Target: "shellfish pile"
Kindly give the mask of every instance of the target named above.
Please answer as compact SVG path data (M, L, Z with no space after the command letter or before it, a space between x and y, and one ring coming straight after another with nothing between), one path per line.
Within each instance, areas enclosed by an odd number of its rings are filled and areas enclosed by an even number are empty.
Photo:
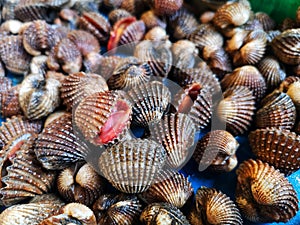
M288 179L290 175L300 169L300 9L295 9L296 19L286 19L279 25L264 12L252 12L250 3L246 0L234 1L221 1L203 0L203 9L198 11L188 1L178 0L85 0L5 0L0 3L0 113L3 121L0 127L0 204L3 208L0 217L0 225L31 224L35 225L62 224L112 225L119 224L176 224L180 225L223 224L241 225L246 222L286 222L294 219L299 208L297 192ZM231 172L236 175L235 196L231 196L225 189L213 187L197 187L192 182L186 164L203 175L220 177ZM241 160L241 155L246 146L239 137L246 137L251 149L251 156Z

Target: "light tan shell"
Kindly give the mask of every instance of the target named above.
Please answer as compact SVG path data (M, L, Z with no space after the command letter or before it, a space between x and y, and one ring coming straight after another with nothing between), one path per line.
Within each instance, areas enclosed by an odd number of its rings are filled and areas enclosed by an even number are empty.
M270 165L259 160L251 160L244 161L236 171L237 175L236 200L237 204L241 210L241 213L249 220L253 222L286 222L294 216L298 210L298 201L296 193L293 187L284 176L284 175Z
M300 113L300 81L296 81L289 85L289 86L286 93L288 94L286 95L289 95L293 102L296 107L298 113L299 111Z
M145 139L146 140L138 139L133 139L120 142L107 149L102 154L99 159L99 167L104 176L114 187L123 192L128 193L140 193L147 190L155 180L164 165L166 158L166 152L161 145L153 141Z
M157 27L154 27L147 32L144 37L144 40L157 41L163 41L167 40L168 41L169 36L167 34L166 30L163 28L159 26L155 26Z
M287 76L281 83L279 87L279 90L286 93L290 85L295 82L300 81L300 77L294 76Z
M179 40L172 45L173 61L172 65L178 69L193 68L196 60L195 57L197 57L198 53L198 50L193 42L186 40Z
M141 15L141 21L142 19L145 24L146 28L149 30L155 27L160 27L164 29L165 29L167 25L165 19L161 18L162 17L157 16L153 10L149 10L145 12Z

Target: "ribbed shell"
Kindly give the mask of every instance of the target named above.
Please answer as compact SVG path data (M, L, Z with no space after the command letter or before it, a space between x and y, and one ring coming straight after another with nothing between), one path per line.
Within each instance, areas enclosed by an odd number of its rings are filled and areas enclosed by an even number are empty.
M256 99L256 101L260 101L264 96L266 92L266 83L264 79L264 78L256 67L248 65L247 65L235 69L233 72L227 75L222 79L221 84L223 90L225 90L230 87L243 86L245 86L249 88L253 93Z
M108 15L109 21L111 25L112 23L112 25L116 23L116 22L120 20L128 17L132 17L132 14L126 10L124 9L115 9L111 11Z
M12 86L12 80L9 78L8 77L4 77L4 75L2 76L0 76L0 102L4 101L2 99L2 95L6 93L8 93L9 89L10 90ZM2 102L0 105L0 111L2 111Z
M247 131L251 124L255 109L255 98L250 90L246 87L240 86L235 86L237 87L228 88L223 94L224 99L220 101L217 107L217 114L220 121L226 124L226 130L233 134L235 136L242 134Z
M172 45L173 61L172 65L178 69L193 68L196 60L195 58L196 58L198 54L198 50L193 42L186 40L179 40Z
M300 40L300 28L296 29L292 29L286 30L274 38L271 43L271 46L275 55L283 62L290 65L296 65L300 64L300 56L299 58L300 50L299 46Z
M123 141L118 143L107 149L102 154L99 159L99 167L104 176L114 187L123 192L128 193L139 193L147 190L155 180L158 174L164 165L166 158L166 153L163 147L154 141L138 139L131 139L133 140Z
M196 207L195 211L191 213L189 217L192 223L193 224L206 224L217 225L221 224L236 225L242 225L243 223L240 212L234 202L225 194L213 188L202 187L197 190L196 195ZM198 223L193 223L192 221L195 221L198 220Z
M241 213L249 220L255 222L286 222L294 216L298 210L298 202L297 195L293 187L284 176L284 175L270 165L259 160L254 160L250 159L242 163L236 172L237 174L236 200L237 204L241 210Z
M150 225L160 224L171 225L190 225L190 224L182 212L176 207L168 203L153 203L149 205L142 211L140 218L140 220L143 224Z
M164 116L161 120L150 123L149 128L151 137L150 138L159 143L163 145L168 155L166 164L170 167L174 169L179 169L185 165L190 158L192 154L192 148L191 148L194 144L194 139L196 130L196 126L193 121L188 115L184 114L169 114Z
M299 157L299 147L300 137L295 133L290 131L273 128L266 128L264 129L259 129L252 131L249 135L249 143L253 153L261 160L268 163L287 175L292 173L300 168Z
M268 31L273 30L276 28L276 23L267 13L263 12L256 12L254 16L256 20L257 20L262 24L264 31Z
M183 207L187 201L191 196L193 194L193 190L192 185L188 178L181 173L173 171L164 170L160 172L159 179L162 181L152 184L150 188L146 191L141 194L141 198L147 203L162 202L166 202L171 204L179 208Z
M276 90L267 96L261 101L259 109L256 113L255 122L257 128L265 128L269 127L278 128L289 130L291 130L295 123L296 117L296 109L294 104L291 98L285 93Z
M30 65L30 73L37 74L47 75L46 74L48 69L47 64L47 62L48 56L44 55L40 55L32 58Z
M88 148L74 133L72 118L72 114L67 114L56 119L49 123L39 135L36 141L34 149L38 159L42 164L45 168L53 170L63 169L71 165L76 162L84 160L88 152Z
M164 29L165 29L167 25L164 19L157 16L153 10L148 10L142 14L140 19L144 22L147 29L149 30L155 27L160 27Z
M212 51L210 51L214 49L209 47L207 49L206 47L202 50L204 50L203 55L204 58L207 62L213 72L221 79L228 73L232 72L232 65L230 57L228 53L222 48ZM205 51L208 50L207 52Z
M95 71L94 72L101 75L105 80L108 80L111 76L116 66L119 62L122 59L120 58L122 57L113 55L114 56L105 56L103 57L99 60L100 62L98 69Z
M155 122L159 121L166 112L170 102L171 102L171 94L168 88L158 81L154 81L149 83L140 85L135 88L130 90L127 94L128 98L131 103L132 107L132 123L138 126L147 127L151 121Z
M15 115L21 115L22 113L19 102L19 85L18 85L11 88L7 91L2 93L0 91L1 95L0 100L1 100L0 104L1 104L0 108L2 116L5 117L11 117Z
M286 93L287 93L292 100L297 110L297 112L300 112L300 93L299 95L300 91L300 81L296 81L289 85L289 86Z
M73 106L77 106L80 102L83 99L88 96L97 92L103 91L107 91L108 87L104 78L97 74L91 73L77 72L79 73L70 74L67 76L61 84L60 90L60 94L63 101L63 104L66 105L68 110L72 110Z
M215 130L211 131L202 137L198 142L194 152L193 157L198 164L198 170L201 171L207 168L207 167L213 171L222 172L226 171L227 172L232 170L236 167L237 163L236 152L239 146L238 141L228 132L224 130Z
M295 82L300 81L300 77L294 76L289 76L285 78L281 83L279 87L279 90L283 92L287 92L288 89L291 84Z
M8 144L1 152L1 159L5 161L9 160L11 165L6 168L7 174L2 176L1 180L4 184L0 191L1 199L1 203L7 206L11 205L34 196L39 195L50 192L53 186L55 178L55 172L50 172L43 169L36 157L33 149L33 145L37 135L31 135L17 150L17 146ZM9 154L13 154L16 149L15 157L10 158ZM4 154L8 154L8 157L3 158Z
M181 8L183 4L183 0L172 0L166 1L156 0L152 1L151 0L147 1L153 3L153 5L150 5L153 7L153 9L157 15L165 16L169 16L173 14Z

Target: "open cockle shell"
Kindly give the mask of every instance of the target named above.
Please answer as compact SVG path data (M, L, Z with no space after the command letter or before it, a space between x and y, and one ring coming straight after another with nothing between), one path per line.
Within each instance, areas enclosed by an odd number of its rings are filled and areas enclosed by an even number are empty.
M99 159L99 167L104 176L114 187L123 192L128 193L139 193L148 189L155 180L165 163L166 159L166 152L161 145L153 141L145 139L146 140L138 139L133 139L120 142L107 149L102 154Z

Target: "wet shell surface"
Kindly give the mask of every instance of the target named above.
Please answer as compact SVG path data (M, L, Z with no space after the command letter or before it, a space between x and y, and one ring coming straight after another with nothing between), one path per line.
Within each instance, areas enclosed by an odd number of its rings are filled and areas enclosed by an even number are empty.
M250 159L241 164L236 172L237 174L236 201L238 206L241 210L241 213L249 220L253 222L286 222L296 215L295 214L298 210L298 201L296 193L293 187L284 176L284 175L270 165L259 160L254 160Z
M268 95L261 101L260 105L261 105L255 115L255 123L257 128L265 128L269 127L290 130L292 129L295 123L296 119L296 109L294 104L291 98L285 93L275 90L274 92Z
M132 17L132 14L126 10L124 9L118 8L120 9L115 9L111 11L110 12L108 15L109 20L110 24L114 24L120 20L128 17Z
M197 57L198 53L198 50L193 42L186 40L179 40L172 45L173 61L173 66L177 68L175 69L193 68L196 60L195 57Z
M188 218L192 224L210 224L214 225L225 224L229 224L242 225L243 223L240 212L234 202L225 194L213 188L202 187L197 190L196 195L196 205L195 210L191 212Z
M79 72L77 73L69 74L63 81L61 84L60 90L60 94L63 101L63 104L66 105L68 110L74 109L73 108L73 106L77 106L80 102L83 99L88 96L97 92L106 91L108 90L108 87L104 78L98 74L90 73Z
M148 225L160 224L171 225L188 225L190 224L182 212L176 207L171 204L167 203L153 203L149 205L142 211L140 218L140 220L143 224Z
M222 172L226 171L227 172L233 170L236 166L238 162L237 161L236 152L239 146L238 141L228 132L224 130L215 130L208 133L199 140L197 144L196 148L192 156L199 165L197 170L201 171L207 168L207 167L213 171Z
M148 1L153 3L152 7L156 14L164 16L172 15L173 14L180 9L183 3L183 0L173 0L167 1L156 0L152 1Z
M184 165L185 165L190 158L192 153L192 147L194 144L194 139L196 131L196 126L193 121L188 115L184 114L169 114L164 116L161 120L150 123L149 128L151 137L150 138L163 145L168 155L166 164L171 168L176 169L180 169Z
M141 194L141 198L148 203L162 202L166 202L171 204L179 208L183 207L187 201L193 194L193 189L191 183L188 178L181 173L167 170L160 171L160 173L158 178L160 181L151 185L149 189Z
M102 145L112 143L119 139L124 138L130 124L132 111L131 105L125 98L125 93L121 91L105 91L101 92L97 92L83 99L76 108L74 114L74 120L76 125L83 136L86 140L95 145Z
M99 158L99 167L104 176L114 187L123 192L128 193L139 193L147 190L155 180L164 165L166 158L166 153L163 147L154 141L138 139L133 139L120 142L107 149Z
M252 131L249 135L249 143L253 153L261 160L268 163L278 169L283 173L287 175L292 173L300 168L299 157L299 147L300 137L295 133L287 130L283 130L275 128L267 128L263 129L259 129Z
M7 91L2 93L0 92L1 95L0 100L0 105L1 103L0 110L3 117L10 117L20 115L22 114L22 111L19 102L19 91L20 85L19 87L18 85L11 88Z
M143 127L147 127L151 121L155 122L160 120L167 110L168 106L171 101L171 94L168 88L161 83L157 81L152 82L148 83L137 86L135 89L132 89L127 93L128 99L131 103L132 107L132 124Z

